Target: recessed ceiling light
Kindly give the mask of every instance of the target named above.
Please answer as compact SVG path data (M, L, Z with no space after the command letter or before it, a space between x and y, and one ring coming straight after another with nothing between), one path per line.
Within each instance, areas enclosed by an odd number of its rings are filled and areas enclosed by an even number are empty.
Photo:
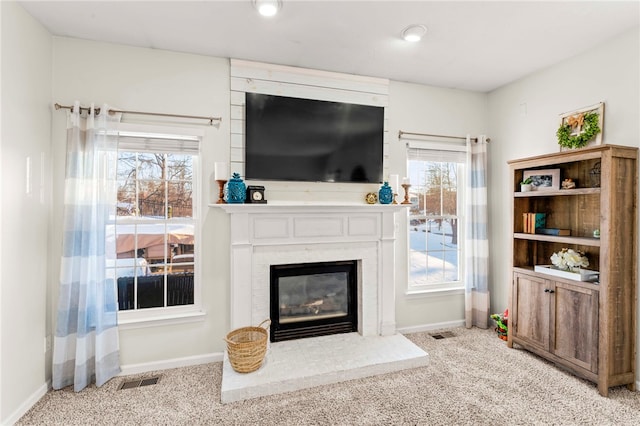
M420 41L426 33L427 29L424 25L414 24L416 25L411 25L405 28L402 32L402 36L405 41L414 42Z
M254 6L262 16L269 17L276 15L281 8L282 4L281 0L252 0Z

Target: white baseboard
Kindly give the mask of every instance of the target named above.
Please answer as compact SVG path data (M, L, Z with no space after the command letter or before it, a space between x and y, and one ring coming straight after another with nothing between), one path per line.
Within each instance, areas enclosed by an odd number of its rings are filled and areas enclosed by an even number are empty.
M152 371L162 370L203 364L223 361L223 355L222 351L217 353L213 353L181 358L170 359L145 363L121 365L121 372L118 376L122 376L145 373Z
M465 319L460 320L437 323L406 327L398 328L397 331L402 334L414 333L434 330L441 329L455 328L458 327L465 326Z
M51 387L51 381L47 381L47 382L43 384L28 398L20 405L17 410L12 413L5 419L0 419L1 425L13 425L30 409L44 396Z

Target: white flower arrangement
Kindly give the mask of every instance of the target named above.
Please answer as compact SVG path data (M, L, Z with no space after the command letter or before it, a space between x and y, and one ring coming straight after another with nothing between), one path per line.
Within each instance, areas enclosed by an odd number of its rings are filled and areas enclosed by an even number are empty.
M584 252L578 251L571 249L564 248L558 252L553 254L550 258L553 265L557 268L561 270L573 270L574 268L578 268L585 267L589 266L589 262Z

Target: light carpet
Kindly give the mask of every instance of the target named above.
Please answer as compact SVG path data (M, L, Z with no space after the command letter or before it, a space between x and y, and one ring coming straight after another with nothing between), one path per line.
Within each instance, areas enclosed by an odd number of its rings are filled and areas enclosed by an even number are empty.
M640 393L630 391L623 387L611 388L608 398L601 397L594 384L580 379L521 349L511 349L490 330L454 328L454 337L436 340L427 333L406 334L408 338L430 355L429 366L227 404L220 403L222 362L157 372L163 376L156 385L118 391L121 382L153 374L115 378L100 388L92 387L76 394L71 388L49 392L16 424L23 425L338 425L640 425Z

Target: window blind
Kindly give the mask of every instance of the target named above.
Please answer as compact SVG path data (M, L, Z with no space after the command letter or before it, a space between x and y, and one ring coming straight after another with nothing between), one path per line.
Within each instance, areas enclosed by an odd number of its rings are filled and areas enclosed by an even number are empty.
M466 161L467 148L466 143L437 142L415 141L407 142L408 160L440 162L465 163Z

